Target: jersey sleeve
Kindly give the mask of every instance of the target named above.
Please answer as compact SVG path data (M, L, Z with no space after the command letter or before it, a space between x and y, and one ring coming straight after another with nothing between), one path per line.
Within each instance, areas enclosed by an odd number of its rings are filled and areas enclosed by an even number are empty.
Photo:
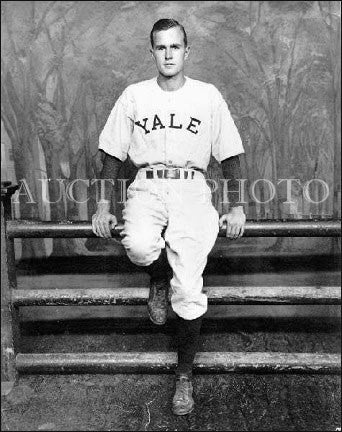
M225 159L245 152L240 135L233 119L227 105L220 92L215 87L212 120L212 154L217 161L221 162Z
M116 102L99 137L99 149L123 161L126 160L131 141L134 126L133 111L133 103L126 89Z

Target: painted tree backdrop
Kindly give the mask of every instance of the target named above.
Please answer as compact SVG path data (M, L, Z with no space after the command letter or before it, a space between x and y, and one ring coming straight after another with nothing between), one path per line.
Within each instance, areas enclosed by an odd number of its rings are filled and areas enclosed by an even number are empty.
M287 207L285 185L278 187L276 199L264 205L249 201L248 218L309 217L313 215L340 216L340 147L341 143L340 106L340 1L201 1L1 1L2 34L1 91L2 144L8 165L13 158L14 175L10 178L8 166L3 168L7 180L18 181L25 179L36 203L28 203L27 196L21 196L15 213L17 217L48 220L75 219L90 220L95 210L95 191L80 181L74 186L74 197L79 201L90 200L79 205L62 194L61 181L68 183L77 178L90 179L99 177L101 158L97 150L99 134L115 101L127 85L154 76L156 72L149 53L149 32L154 22L163 17L174 17L185 25L192 51L186 72L191 77L215 84L224 95L243 139L247 156L244 173L250 183L259 178L269 179L276 185L281 178L295 178L303 182L316 178L324 180L333 192L323 204L315 205L304 199L301 187L293 190L295 205ZM90 253L90 241L53 239L52 254ZM22 245L22 257L46 255L46 241L26 239ZM47 194L53 205L42 202L42 178L61 179L49 182ZM220 167L212 159L208 174L215 179L220 178ZM222 212L221 191L213 195L215 206ZM267 189L260 187L256 189L261 201L267 200ZM122 173L123 179L132 174L132 166L127 162ZM310 192L317 201L322 191L317 187Z

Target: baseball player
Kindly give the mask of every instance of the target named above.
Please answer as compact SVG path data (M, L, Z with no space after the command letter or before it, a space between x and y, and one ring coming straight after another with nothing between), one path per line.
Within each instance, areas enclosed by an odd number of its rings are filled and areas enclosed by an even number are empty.
M207 310L207 296L202 292L203 284L202 274L206 265L208 255L215 243L220 226L227 221L227 236L233 239L242 236L246 219L242 205L231 201L230 212L220 218L211 201L211 190L207 184L205 175L211 154L221 163L224 177L230 179L231 190L237 189L237 179L241 177L239 157L244 151L240 136L223 97L214 85L192 79L184 74L184 65L190 52L184 27L172 19L161 19L155 23L150 34L151 44L151 54L158 71L157 77L130 85L123 92L116 102L100 135L98 148L105 153L101 178L116 180L123 161L128 157L138 169L135 179L128 189L123 215L122 243L131 261L137 265L144 266L151 276L148 312L152 321L158 325L166 323L168 295L177 320L178 362L176 370L176 389L173 399L173 413L184 416L194 408L193 390L191 381L193 362L198 346L202 318ZM96 213L92 219L93 232L100 237L111 237L110 229L117 225L117 219L110 211L111 187L105 188L105 198L99 201Z

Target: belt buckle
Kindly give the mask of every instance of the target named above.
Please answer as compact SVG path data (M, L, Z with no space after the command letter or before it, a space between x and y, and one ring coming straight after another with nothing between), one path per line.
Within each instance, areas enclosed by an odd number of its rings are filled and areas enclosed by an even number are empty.
M168 169L164 171L164 177L167 179L172 179L176 178L177 173L176 171L178 170L172 170Z

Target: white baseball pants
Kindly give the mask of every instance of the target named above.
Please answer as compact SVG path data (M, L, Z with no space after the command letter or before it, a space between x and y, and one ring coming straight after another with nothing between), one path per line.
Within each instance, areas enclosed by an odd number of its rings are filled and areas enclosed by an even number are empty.
M167 257L173 272L173 276L170 282L171 288L171 305L175 313L184 319L193 320L203 315L207 310L207 296L202 292L203 286L202 274L207 262L207 257L216 240L219 228L219 216L211 201L211 192L202 173L196 171L194 179L145 179L144 169L141 169L127 191L127 199L123 212L124 228L121 234L123 236L122 243L130 260L134 263L141 266L148 266L159 257L162 248L166 247ZM160 235L166 226L164 238Z

